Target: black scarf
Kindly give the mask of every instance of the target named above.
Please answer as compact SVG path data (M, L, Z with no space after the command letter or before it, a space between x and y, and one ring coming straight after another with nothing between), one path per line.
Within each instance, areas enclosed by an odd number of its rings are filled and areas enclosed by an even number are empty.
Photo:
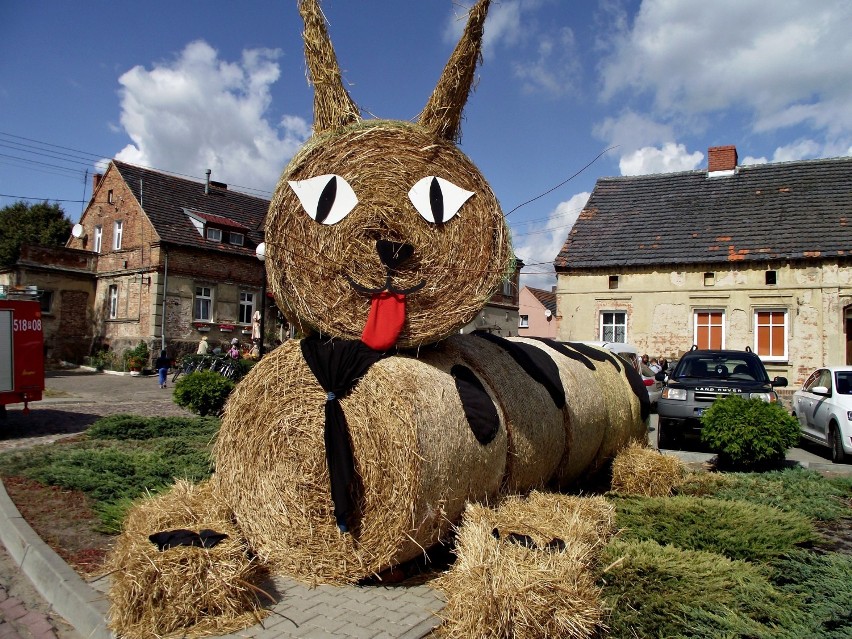
M334 340L322 341L315 336L301 340L301 350L305 360L320 385L327 394L325 410L324 439L336 522L342 532L348 531L348 519L354 508L352 489L355 471L353 454L345 416L339 402L341 398L346 397L374 363L383 358L385 353L373 350L359 340Z

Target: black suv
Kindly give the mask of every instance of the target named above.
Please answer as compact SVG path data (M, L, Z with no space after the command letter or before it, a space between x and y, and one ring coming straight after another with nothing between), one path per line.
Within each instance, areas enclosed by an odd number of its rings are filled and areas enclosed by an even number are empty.
M683 356L666 380L664 373L658 373L657 379L667 382L657 406L658 420L658 445L662 448L677 441L687 434L697 434L701 428L700 418L704 412L716 399L736 392L747 398L758 398L768 402L779 401L774 388L787 386L788 380L782 376L770 380L761 359L748 348L744 351L726 350L698 350L694 348Z

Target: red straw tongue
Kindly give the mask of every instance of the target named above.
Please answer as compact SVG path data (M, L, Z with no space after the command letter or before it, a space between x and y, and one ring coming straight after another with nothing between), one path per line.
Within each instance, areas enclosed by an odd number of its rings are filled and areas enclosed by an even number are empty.
M405 322L405 295L401 293L392 293L388 291L383 291L372 296L371 307L369 315L360 340L371 348L378 351L384 351L394 346Z

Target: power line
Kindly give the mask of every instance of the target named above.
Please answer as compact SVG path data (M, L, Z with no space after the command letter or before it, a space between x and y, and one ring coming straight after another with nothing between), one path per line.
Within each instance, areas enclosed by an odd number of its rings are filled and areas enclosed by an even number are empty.
M7 197L22 200L52 201L57 202L85 203L87 200L58 199L50 198L31 197L25 196L11 195L0 193L0 197Z

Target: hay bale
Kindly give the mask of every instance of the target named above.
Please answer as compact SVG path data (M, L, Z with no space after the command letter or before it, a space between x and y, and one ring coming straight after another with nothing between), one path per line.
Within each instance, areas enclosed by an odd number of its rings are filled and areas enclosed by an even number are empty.
M291 161L277 185L266 221L266 265L277 305L299 330L350 339L360 339L371 308L370 296L355 290L352 281L369 288L385 288L388 273L376 250L377 239L405 243L413 247L413 256L395 269L392 284L397 289L408 289L423 283L425 287L405 297L406 320L396 345L403 348L428 344L453 334L475 317L511 270L513 259L506 222L494 193L476 166L451 142L413 123L373 119L313 136ZM318 224L304 210L289 182L333 173L345 179L357 195L358 203L345 218L333 225ZM429 224L418 214L407 192L425 176L439 176L474 194L465 202L460 213L442 224Z
M351 534L340 535L335 524L323 440L325 395L302 357L298 340L290 340L260 361L236 388L226 407L214 452L217 490L229 504L249 544L277 571L309 583L351 583L413 558L450 532L452 524L459 520L467 501L492 500L498 494L506 463L505 420L491 444L481 445L471 433L449 369L455 360L440 349L421 353L422 360L398 356L377 362L341 404L348 423L358 481L356 522Z
M677 457L663 455L659 451L649 448L646 442L634 441L618 453L613 461L611 490L617 494L653 497L671 495L675 489L684 482L686 475L686 467Z
M507 465L502 492L507 494L527 492L531 489L543 487L551 479L563 456L566 444L563 410L556 407L552 398L541 384L532 379L504 349L484 339L469 335L458 335L447 340L446 346L453 351L485 382L492 391L505 416L508 439Z
M131 639L157 637L195 637L226 634L257 624L268 613L261 606L258 596L262 592L256 587L266 573L256 560L250 559L227 506L213 495L209 481L195 485L179 480L169 492L141 500L129 512L124 528L107 561L112 574L109 601L108 626L119 636ZM207 528L229 536L212 548L178 546L161 551L149 539L150 534L181 528L196 531Z
M582 505L582 499L556 495L535 494L529 500L511 499L495 511L478 505L469 505L457 535L456 561L452 568L433 584L446 594L447 604L440 614L444 621L438 632L439 636L465 638L469 637L508 638L592 637L603 628L604 612L592 567L597 552L612 535L613 509L601 498L594 498L590 506ZM556 534L566 543L561 550L534 548L508 541L507 531L530 535L538 546ZM555 504L559 514L555 516L548 509ZM494 538L495 527L501 539Z
M567 401L563 412L566 435L565 453L556 472L557 484L567 486L581 478L598 472L618 451L632 440L646 433L646 423L642 420L639 401L633 392L622 367L617 367L608 361L597 361L582 357L574 358L564 355L558 350L539 340L527 338L511 338L512 341L528 344L546 352L557 365ZM614 357L611 353L596 348L608 357ZM593 368L586 367L584 360L590 362ZM565 347L573 352L570 346Z

